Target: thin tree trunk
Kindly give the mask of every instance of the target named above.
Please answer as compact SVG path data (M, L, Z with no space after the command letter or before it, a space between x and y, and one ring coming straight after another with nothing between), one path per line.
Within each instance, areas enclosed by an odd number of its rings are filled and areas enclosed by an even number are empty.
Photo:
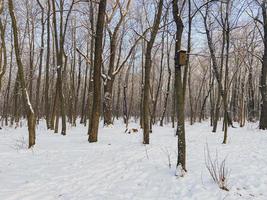
M49 95L49 75L50 57L50 12L51 8L50 5L50 1L48 1L47 4L48 4L47 17L47 41L46 39L47 46L46 59L45 82L45 109L46 123L47 129L49 129L51 128L50 119L50 112Z
M31 103L26 86L23 67L22 61L20 55L18 37L18 30L17 23L14 11L13 1L12 0L8 0L9 13L10 13L12 24L14 40L14 45L16 58L18 69L18 75L20 83L20 86L22 90L22 94L23 100L25 104L25 107L27 115L28 125L29 139L29 143L28 147L30 148L34 146L35 142L35 123L36 123L34 111L32 107Z
M228 105L227 96L228 92L227 88L228 84L229 59L230 43L230 30L229 17L230 1L228 1L226 5L225 28L224 26L225 31L226 47L226 55L225 68L225 72L224 93L223 101L224 107L224 135L223 142L221 143L225 144L227 143L228 129L229 118L228 113Z
M178 123L177 121L178 148L177 168L180 172L179 173L178 170L176 175L184 176L182 175L187 171L186 168L186 145L185 134L184 113L184 98L183 94L184 94L182 79L182 71L181 67L178 62L178 59L175 59L175 93L177 105L177 111L176 109L177 118ZM181 43L183 30L184 26L180 15L178 6L178 2L177 0L173 0L172 4L173 10L173 17L176 25L175 52L176 54L180 49L181 51Z
M7 52L5 38L6 25L3 25L1 18L0 20L0 26L1 40L0 55L1 53L0 68L0 91L2 88L2 79L6 71L7 63ZM3 58L3 63L2 61Z
M120 88L121 84L120 84L122 80L122 73L120 73L118 81L118 87L117 91L118 89L117 95L116 110L116 117L117 121L119 117L119 112L120 102L121 90L121 86Z
M158 85L156 91L155 100L154 98L152 113L152 117L151 124L152 122L151 126L156 123L156 111L158 99L160 93L160 89L162 88L163 69L164 53L165 36L165 31L166 31L164 28L162 35L162 39L161 43L162 47L161 52L160 65L160 69ZM164 27L166 27L166 24L167 20L165 18L164 23ZM164 17L166 18L168 16Z
M43 61L44 43L44 32L45 28L44 13L44 8L41 3L37 0L38 3L41 9L42 14L41 21L42 26L41 35L41 46L40 53L39 70L37 82L36 95L36 103L35 108L37 120L38 122L40 117L40 113L39 111L40 107L39 103L40 101L40 97L39 93L40 93L41 82L42 70Z
M86 106L85 108L86 102L86 97L87 85L88 79L89 63L90 65L89 60L86 59L86 69L84 79L84 84L83 93L82 100L81 113L81 117L80 124L84 123L84 120L86 120L86 114L85 116ZM88 57L89 46L88 41L87 42L87 59Z
M163 110L160 122L160 126L163 126L163 123L167 108L168 99L170 92L171 75L172 74L170 64L170 50L171 48L169 48L169 38L169 34L167 34L167 62L168 72L167 89L165 96ZM171 44L170 46L171 47Z
M12 65L13 61L13 46L12 42L13 44L13 38L11 33L11 50L10 59L10 63L9 68L10 66L9 72L8 83L6 91L7 93L5 100L4 111L5 125L8 126L8 115L10 111L10 96L11 82L12 78L13 64Z
M147 44L145 56L145 76L144 91L143 110L144 129L143 130L143 143L145 144L149 144L149 137L150 127L149 118L150 114L149 112L149 108L150 100L149 102L150 90L150 74L152 62L151 59L151 55L153 46L159 27L162 12L163 4L163 0L160 0L158 4L158 10L154 20L154 24L153 25L150 39Z

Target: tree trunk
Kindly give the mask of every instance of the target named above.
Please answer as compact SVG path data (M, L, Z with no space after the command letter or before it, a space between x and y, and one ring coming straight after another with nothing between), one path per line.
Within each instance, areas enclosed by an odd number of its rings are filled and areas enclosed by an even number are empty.
M10 67L9 72L8 83L6 91L7 92L5 100L4 109L4 111L5 125L8 126L8 114L10 111L10 95L11 83L12 77L13 63L12 65L13 61L13 49L14 49L12 44L13 42L13 38L11 33L11 45L10 62Z
M259 127L260 129L265 130L267 129L267 87L266 83L267 69L267 22L266 5L266 1L264 0L262 3L262 11L263 19L264 37L264 52L262 60L262 66L260 80L260 89L262 101L261 106L260 122Z
M175 59L175 93L177 105L176 115L177 114L177 124L178 146L178 151L177 166L177 170L181 171L177 172L176 176L177 175L183 176L186 171L186 145L185 134L184 113L184 97L183 95L184 93L182 81L182 72L181 67L178 62L178 59ZM173 8L173 17L176 25L175 52L177 56L177 52L181 49L181 43L183 30L184 26L181 17L179 13L178 2L177 0L173 0L172 6Z
M113 122L112 117L112 105L113 89L113 85L114 81L112 77L111 80L107 80L105 85L104 86L104 100L103 107L104 113L103 111L104 117L104 126L112 126Z
M101 75L102 55L102 51L103 33L105 21L106 1L107 0L100 0L99 4L98 15L96 31L95 44L94 66L94 74L93 72L94 85L93 107L91 118L91 121L89 127L89 132L88 130L89 136L88 141L91 142L97 142L98 136L99 120L100 116L101 100Z
M84 83L83 94L82 98L81 113L81 117L80 124L84 123L84 122L86 119L85 111L87 110L85 104L86 106L86 95L87 87L88 79L89 63L90 65L89 60L86 59L86 69L84 79ZM88 51L89 47L88 49L89 45L87 40L87 59L88 57Z
M0 64L0 91L2 88L2 79L6 71L7 63L7 52L5 38L5 32L6 27L2 24L2 20L0 18L0 26L1 42L0 53L1 57ZM3 63L2 61L3 58ZM1 13L0 15L1 17Z
M149 140L150 124L149 120L150 115L149 110L150 99L149 101L150 91L150 74L152 61L151 58L151 54L153 46L159 27L162 11L163 4L163 0L160 0L158 4L158 10L154 20L154 24L153 25L150 39L147 44L145 56L145 75L144 90L143 109L143 120L144 124L143 135L143 143L145 144L149 144Z
M37 82L36 95L36 100L35 109L36 113L37 121L39 121L40 115L39 108L40 110L40 104L39 106L40 98L39 96L41 84L42 69L43 61L44 43L44 32L45 28L44 13L44 8L40 2L39 3L39 0L37 1L41 9L42 14L41 19L42 28L41 33L41 46L39 58L40 59L39 64L39 69Z
M163 121L166 113L167 107L168 99L170 92L171 75L172 71L171 73L170 60L170 51L171 47L169 47L169 34L167 34L167 62L168 72L167 89L164 101L163 111L160 122L160 126L163 126Z
M50 57L50 9L51 11L50 5L50 1L48 1L47 4L48 4L47 17L47 50L46 59L45 82L45 109L46 123L47 129L51 129L50 118L49 93L49 75Z
M227 86L228 86L229 60L230 42L230 28L229 19L230 5L230 1L228 1L226 5L226 8L225 21L223 29L225 30L226 48L226 56L225 67L225 71L224 92L223 102L224 106L224 135L223 142L221 143L226 144L227 142L228 131L229 119L230 121L228 110L228 99L227 101L228 90Z
M121 84L120 84L122 80L122 73L120 73L118 81L117 97L116 108L116 118L118 121L119 115L120 102L121 92Z
M14 40L14 45L16 58L18 69L18 75L20 83L20 86L22 90L22 94L23 100L25 104L25 107L27 115L28 125L29 139L29 143L28 147L30 148L34 146L35 142L35 125L36 121L34 111L32 107L31 103L26 86L22 61L20 56L18 36L18 30L17 23L14 11L13 1L12 0L8 0L9 13L10 13L12 24Z

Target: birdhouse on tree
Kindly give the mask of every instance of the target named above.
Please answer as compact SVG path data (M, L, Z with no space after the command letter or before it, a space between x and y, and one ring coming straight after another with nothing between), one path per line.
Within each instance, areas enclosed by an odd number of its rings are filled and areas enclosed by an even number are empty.
M176 58L179 66L182 66L187 64L187 52L184 50L179 50L177 53L177 57Z

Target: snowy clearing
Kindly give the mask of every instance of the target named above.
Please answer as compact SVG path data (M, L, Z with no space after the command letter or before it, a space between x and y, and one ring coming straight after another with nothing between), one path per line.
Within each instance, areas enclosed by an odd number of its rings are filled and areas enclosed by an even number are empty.
M99 142L92 144L87 143L87 128L80 125L76 128L68 127L67 137L46 130L44 124L38 125L36 145L33 150L27 150L27 128L3 128L0 132L1 136L0 143L0 200L35 200L39 199L52 200L58 199L63 200L103 200L107 199L122 200L132 199L137 200L192 200L196 199L203 200L212 200L223 199L227 200L252 199L267 200L267 132L257 130L256 124L250 124L243 128L229 129L229 141L227 145L221 145L223 132L212 133L208 123L198 124L191 126L187 125L187 168L188 172L184 178L174 177L177 152L177 139L174 135L174 130L170 126L164 127L155 126L151 135L150 145L143 146L142 141L142 133L124 134L125 127L117 121L112 129L100 128L99 133ZM214 159L217 151L220 160L227 157L226 166L231 170L229 184L229 192L221 190L212 180L205 166L204 149L208 142L211 155ZM171 168L169 168L168 155L171 159ZM132 123L130 127L139 127Z

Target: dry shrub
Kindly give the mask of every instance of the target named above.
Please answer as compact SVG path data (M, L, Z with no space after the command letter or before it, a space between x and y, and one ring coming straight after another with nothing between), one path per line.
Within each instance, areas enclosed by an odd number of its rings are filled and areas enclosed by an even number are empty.
M221 161L220 162L218 158L218 154L216 151L216 155L215 158L213 158L211 157L209 148L207 143L204 153L205 153L205 165L209 173L213 180L218 186L221 189L227 191L229 191L228 187L228 183L230 174L230 170L227 168L226 163L226 158L225 158Z

